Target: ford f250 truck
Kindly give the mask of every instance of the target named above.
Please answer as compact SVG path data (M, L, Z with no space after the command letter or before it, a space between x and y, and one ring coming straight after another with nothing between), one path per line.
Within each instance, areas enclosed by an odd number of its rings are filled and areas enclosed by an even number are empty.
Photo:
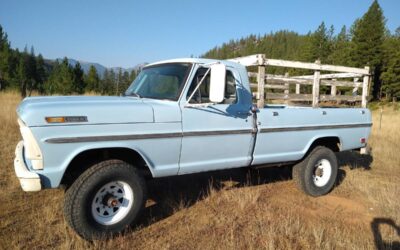
M62 186L66 188L64 211L66 221L84 239L94 239L119 233L136 220L146 201L146 179L232 168L249 167L265 164L272 165L293 164L293 179L302 191L311 196L325 195L333 188L338 170L338 165L334 152L362 148L366 146L371 126L371 114L367 108L315 108L280 105L267 105L259 109L252 104L252 96L246 66L230 61L191 58L158 62L146 66L121 97L86 96L66 97L32 97L24 99L17 109L18 121L23 139L17 146L14 166L16 174L24 191L35 191Z

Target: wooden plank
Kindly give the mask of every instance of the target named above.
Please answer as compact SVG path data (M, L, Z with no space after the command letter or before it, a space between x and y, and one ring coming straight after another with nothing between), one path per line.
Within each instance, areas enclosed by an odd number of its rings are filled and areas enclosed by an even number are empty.
M308 77L303 79L295 78L299 76L293 77L287 77L280 75L273 75L268 74L266 77L268 83L273 84L287 83L292 84L308 85L312 85L313 83L313 79L308 79ZM355 86L354 82L348 81L327 80L321 80L321 85L329 86L336 85L334 86L349 87L353 87ZM252 72L249 72L249 76L251 74L252 77L258 76L258 73Z
M256 72L248 72L248 76L251 77L258 77L258 73Z
M308 80L301 80L301 81L289 79L281 78L280 79L274 78L267 78L267 83L272 84L286 84L284 83L293 84L310 85L312 85L312 81Z
M300 101L312 101L312 94L294 94L274 93L267 93L266 95L267 99L274 100L281 100ZM320 101L339 101L337 100L344 101L361 101L361 96L357 96L339 95L334 96L328 95L320 95Z
M285 85L271 84L266 84L265 87L267 89L280 89L286 91L290 90L289 89L289 86Z
M328 95L320 95L320 101L353 101L351 102L361 101L361 96L357 96L339 95L334 96Z
M360 86L361 83L358 82L358 78L354 78L353 81L353 86L352 95L354 96L358 95L358 90Z
M267 99L276 100L283 100L302 101L311 101L312 99L312 95L310 94L293 94L275 93L267 93L266 95Z
M289 83L287 82L286 81L284 85L286 88L284 91L285 94L289 94ZM285 73L285 78L289 78L289 73Z
M281 85L285 83L293 84L299 85L300 88L300 85L313 85L313 82L312 82L308 80L303 80L300 82L296 81L292 81L292 79L268 79L268 77L266 82L270 85ZM346 87L355 87L355 85L353 82L347 81L343 81L325 80L321 80L320 83L320 85L327 86ZM257 87L258 85L254 83L249 84L253 87Z
M336 94L337 90L336 85L331 85L331 96L336 96Z
M271 77L273 78L268 78L268 83L287 83L292 84L309 85L313 85L313 81L312 80L287 78L281 77ZM353 87L355 86L354 82L348 81L325 80L324 80L321 80L320 83L322 85L329 86L333 85L345 87Z
M318 107L319 98L320 82L320 71L318 70L317 69L314 73L313 85L312 92L312 107L316 108L317 107ZM316 64L318 64L321 62L318 60L317 59Z
M306 84L312 84L312 81L303 79L295 79L288 77L272 75L271 76L267 76L267 81L271 83L272 82L278 82L282 83L282 82L286 83L290 83L297 84L295 83Z
M278 84L265 84L264 87L266 89L279 89L284 90L288 89L288 87L284 85ZM258 84L252 83L249 85L253 88L257 88L258 86Z
M294 93L299 94L300 94L300 84L296 84L296 92Z
M364 108L368 107L367 106L367 102L368 90L369 80L370 76L369 75L365 75L363 78L362 93L361 97L362 95L361 106ZM366 66L365 69L366 70L369 72L369 70L370 70L368 66Z
M351 73L364 74L369 74L369 72L365 69L350 67L331 65L323 65L315 63L309 63L296 61L292 61L273 59L265 59L265 65L268 66L273 66L284 67L293 68L308 69L318 71L331 71L338 72Z
M323 80L325 81L320 81L320 85L327 86L344 87L356 87L357 85L355 86L354 83L350 82L336 81L336 82L332 80ZM274 85L280 85L284 84L284 82L280 80L273 80L269 79L267 80L268 86ZM300 85L313 85L313 83L311 82L304 82L300 83L296 83L296 88L299 87L299 92L300 90ZM254 83L251 83L250 86L253 87L258 87L258 84ZM288 81L288 83L294 83L296 82ZM267 86L266 84L265 87L266 89L267 87ZM272 87L268 87L269 88L273 88Z
M263 54L257 54L253 55L230 59L227 60L238 63L239 63L245 66L255 66L264 65L265 63L265 55Z
M349 87L353 87L355 86L354 82L346 81L327 80L321 80L321 85L328 86L332 86Z
M265 83L265 73L266 67L264 66L258 66L258 80L257 78L258 84L258 90L257 107L259 108L263 108L265 103L265 97L264 93Z
M336 73L332 74L322 74L320 75L320 79L326 79L343 78L351 78L362 77L362 74L352 73ZM312 80L314 76L315 75L306 75L302 76L293 76L290 78L303 79L308 79Z
M276 84L287 83L292 84L309 85L313 85L313 81L308 79L296 79L292 77L286 77L278 75L267 75L267 82L271 84ZM322 80L320 82L321 85L329 86L333 85L345 87L353 87L355 86L353 82L350 81Z

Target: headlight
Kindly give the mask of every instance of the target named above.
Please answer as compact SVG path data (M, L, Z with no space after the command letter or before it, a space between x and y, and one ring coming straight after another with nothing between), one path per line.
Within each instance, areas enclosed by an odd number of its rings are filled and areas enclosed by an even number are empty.
M31 159L33 169L34 169L38 170L43 169L43 160L41 151L38 144L31 131L29 127L28 127L19 119L18 118L18 123L20 127L21 134L23 138L24 142L24 147L26 152L26 156L30 161Z

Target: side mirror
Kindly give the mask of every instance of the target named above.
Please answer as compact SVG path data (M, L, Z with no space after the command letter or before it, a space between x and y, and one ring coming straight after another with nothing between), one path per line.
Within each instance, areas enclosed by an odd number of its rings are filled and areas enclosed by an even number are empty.
M226 68L224 64L215 64L211 66L211 68L210 87L209 100L214 103L221 103L224 99L225 90L226 72Z

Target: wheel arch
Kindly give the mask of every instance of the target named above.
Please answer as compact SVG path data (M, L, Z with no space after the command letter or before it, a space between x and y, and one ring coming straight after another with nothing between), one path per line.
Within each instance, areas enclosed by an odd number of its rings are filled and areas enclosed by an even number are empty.
M310 141L310 142L306 148L305 153L303 157L303 159L308 156L308 155L314 148L318 146L322 146L326 147L330 149L334 152L338 152L341 151L341 147L342 143L339 136L335 135L328 135L330 136L325 136L317 137Z
M133 165L138 168L142 175L146 177L152 177L154 176L152 168L147 159L138 151L130 148L122 147L106 147L104 148L97 148L87 149L80 152L74 156L67 166L65 170L60 184L68 188L81 174L93 165L102 161L114 159L123 161Z

